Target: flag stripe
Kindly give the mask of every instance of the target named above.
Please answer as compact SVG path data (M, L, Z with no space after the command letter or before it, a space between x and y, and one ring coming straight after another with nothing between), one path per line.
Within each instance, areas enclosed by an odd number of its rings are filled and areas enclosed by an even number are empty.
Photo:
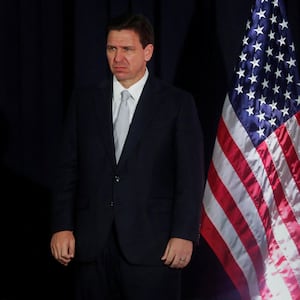
M300 112L296 113L294 117L295 117L297 121L299 126L300 126ZM296 137L298 137L298 142L300 138L298 134L296 134ZM299 141L298 143L295 143L295 145L299 145ZM294 132L297 133L297 131ZM300 160L300 157L298 157L299 158Z

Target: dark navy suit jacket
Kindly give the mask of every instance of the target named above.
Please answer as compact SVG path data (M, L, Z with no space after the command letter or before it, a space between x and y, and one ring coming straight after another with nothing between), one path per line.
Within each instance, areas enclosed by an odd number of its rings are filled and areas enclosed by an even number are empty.
M204 187L204 169L202 132L195 103L191 94L167 84L156 78L149 76L138 103L119 162L115 162L112 120L112 81L105 82L100 87L79 89L74 91L66 118L62 144L62 152L58 174L53 196L53 204L52 231L73 230L76 238L76 258L85 261L94 260L101 251L109 235L113 222L115 222L118 238L122 251L129 262L139 264L161 264L160 259L170 238L175 237L196 241L199 235L200 206Z

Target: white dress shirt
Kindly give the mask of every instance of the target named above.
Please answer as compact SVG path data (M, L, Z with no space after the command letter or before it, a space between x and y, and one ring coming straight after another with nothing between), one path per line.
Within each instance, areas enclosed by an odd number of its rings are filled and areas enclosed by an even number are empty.
M129 88L127 89L131 95L132 96L128 99L128 103L130 112L130 124L131 122L137 105L144 86L149 74L148 69L146 69L144 76L137 82ZM116 78L114 75L113 80L113 88L112 109L112 113L113 123L114 125L117 115L118 111L121 101L121 92L125 89Z

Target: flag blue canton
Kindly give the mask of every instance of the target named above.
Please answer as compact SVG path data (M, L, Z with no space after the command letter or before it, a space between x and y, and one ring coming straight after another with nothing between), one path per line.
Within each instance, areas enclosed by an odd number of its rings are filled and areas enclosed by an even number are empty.
M229 96L233 107L237 115L247 132L254 145L257 146L275 130L300 110L300 88L298 71L296 63L295 47L292 41L285 12L281 10L284 8L278 6L278 1L261 0L256 2L251 21L247 22L246 34L243 39L242 49L237 69L235 70L234 79L235 87Z

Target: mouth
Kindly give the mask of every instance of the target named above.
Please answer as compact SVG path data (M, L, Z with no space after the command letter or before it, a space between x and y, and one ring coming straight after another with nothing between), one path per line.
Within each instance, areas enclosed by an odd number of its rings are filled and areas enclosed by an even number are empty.
M120 66L113 66L113 69L117 71L123 71L127 68Z
M120 75L125 74L127 73L127 69L123 67L113 67L113 73L116 74Z

